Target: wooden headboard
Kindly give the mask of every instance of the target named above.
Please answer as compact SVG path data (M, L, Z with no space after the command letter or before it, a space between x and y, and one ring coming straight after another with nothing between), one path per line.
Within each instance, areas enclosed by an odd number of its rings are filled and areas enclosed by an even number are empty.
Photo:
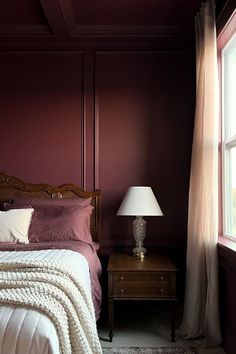
M79 197L82 198L92 198L92 203L91 203L94 207L91 220L91 230L92 238L94 242L100 242L101 204L101 197L102 195L100 190L91 191L91 192L83 190L77 186L72 184L64 184L60 186L54 187L47 184L32 184L23 182L22 180L16 177L10 176L4 173L0 173L0 203L7 201L12 200L16 197L23 197L46 198L48 199L53 198L58 198L62 199L75 198Z

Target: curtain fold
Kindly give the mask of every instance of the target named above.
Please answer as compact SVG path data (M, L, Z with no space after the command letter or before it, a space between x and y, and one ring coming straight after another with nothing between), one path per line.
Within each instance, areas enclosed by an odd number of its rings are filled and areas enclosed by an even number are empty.
M206 346L218 346L221 342L221 336L219 312L218 285L218 259L217 250L218 228L218 91L217 58L214 0L210 0L203 4L195 19L196 41L196 103L191 165L189 195L188 229L185 298L183 318L180 331L186 338L195 338L201 336L206 336Z

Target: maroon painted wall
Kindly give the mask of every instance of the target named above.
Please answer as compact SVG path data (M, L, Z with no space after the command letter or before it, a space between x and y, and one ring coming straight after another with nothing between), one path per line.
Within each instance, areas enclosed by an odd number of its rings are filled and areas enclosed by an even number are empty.
M236 340L235 336L236 326L236 308L235 304L236 292L236 269L235 250L230 249L222 245L219 245L219 261L220 297L221 319L223 342L224 349L225 349L227 354L235 354L236 350Z
M82 146L81 142L83 135L81 123L82 119L81 105L82 97L81 65L82 57L80 53L75 54L33 53L1 54L1 84L0 102L1 128L1 170L19 177L31 182L47 182L53 184L58 184L68 180L81 185Z
M99 122L99 161L98 174L99 186L104 192L104 234L114 236L106 238L106 245L133 244L131 223L131 219L123 217L115 217L119 205L127 188L131 185L152 185L165 217L153 218L148 218L148 236L147 243L155 244L158 239L172 240L186 237L187 193L192 132L194 92L192 59L191 55L184 53L149 51L134 51L132 52L107 52L97 53L96 60L96 88L97 118Z
M82 46L76 50L2 52L0 58L0 117L1 121L0 158L0 170L29 182L42 182L57 185L69 182L77 184L86 189L100 188L103 192L102 214L103 218L103 246L107 251L124 246L129 247L133 245L131 218L117 217L116 212L127 188L131 185L152 185L165 217L149 218L146 245L151 247L160 245L169 246L184 245L186 240L188 189L192 133L194 114L195 68L194 51L188 48L176 48L176 41L168 43L168 50L162 46L143 44L120 45L109 44L87 48Z

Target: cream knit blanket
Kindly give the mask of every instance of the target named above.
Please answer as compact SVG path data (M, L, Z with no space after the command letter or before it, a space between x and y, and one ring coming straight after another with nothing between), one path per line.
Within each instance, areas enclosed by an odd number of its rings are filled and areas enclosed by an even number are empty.
M97 332L94 310L91 296L83 286L78 274L74 274L72 270L68 268L64 264L53 261L40 261L27 261L21 262L17 261L5 262L0 262L0 304L22 306L32 308L42 312L49 317L54 324L58 334L61 352L63 354L101 354L102 352Z

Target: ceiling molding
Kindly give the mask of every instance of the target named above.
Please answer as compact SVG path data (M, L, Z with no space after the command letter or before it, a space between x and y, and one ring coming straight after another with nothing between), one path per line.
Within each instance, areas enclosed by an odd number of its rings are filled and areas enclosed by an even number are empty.
M35 36L52 34L50 27L46 25L15 25L17 24L11 25L5 25L0 24L0 36L28 36L37 35Z
M49 0L51 1L45 0L40 0L40 3L53 33L55 36L60 37L68 36L69 33L66 24L64 12L62 10L60 5L57 0Z
M149 46L156 48L171 49L192 49L194 42L194 25L190 29L189 21L185 21L177 25L174 17L174 22L169 22L164 25L160 24L141 25L137 23L130 25L119 24L103 25L94 22L94 24L81 24L76 21L76 11L81 4L75 0L39 0L40 6L45 18L45 23L33 25L20 25L16 24L12 25L0 25L0 50L8 50L20 48L21 46L27 50L39 48L43 50L49 48L66 49L89 46L93 45L95 47L107 45L110 49L113 46L128 46L133 47L138 45L143 48ZM172 8L169 3L168 9ZM79 16L83 16L82 12ZM82 6L81 11L84 11Z
M60 6L61 11L63 14L64 19L67 29L68 32L71 36L73 31L73 30L75 26L75 20L72 7L71 8L71 4L69 0L58 0L58 2ZM46 2L48 1L46 0L45 0Z
M180 51L195 52L195 42L192 35L178 35L180 36L172 35L147 36L134 36L136 37L121 35L111 36L99 36L89 34L91 35L84 35L80 37L66 38L63 39L57 38L51 35L40 36L14 37L16 36L10 37L0 37L0 51L19 51L24 50L28 51L35 50L43 50L41 51L49 50L53 51L62 50L66 51L69 50L84 50L91 47L95 50L119 50L123 51L132 50L142 50L175 51L173 52Z
M180 26L147 26L133 25L129 26L125 25L75 25L75 23L71 31L71 36L75 37L86 36L103 36L136 37L141 37L139 36L145 37L176 36L182 36L187 32L184 28Z

